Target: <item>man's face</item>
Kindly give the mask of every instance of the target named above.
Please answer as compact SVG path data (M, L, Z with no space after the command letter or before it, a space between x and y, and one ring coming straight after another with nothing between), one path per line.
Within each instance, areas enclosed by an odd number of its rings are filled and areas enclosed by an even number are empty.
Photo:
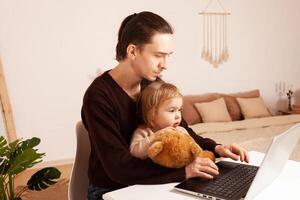
M168 127L172 127L176 128L180 123L182 118L181 115L181 110L183 102L182 98L181 97L177 97L175 98L169 99L163 102L158 108L154 118L153 124L154 128L153 126L154 131L155 131Z
M156 80L157 78L161 76L161 72L167 68L167 60L169 56L172 52L172 47L173 43L171 34L166 34L156 33L152 38L152 39L151 43L147 44L144 45L142 49L138 50L137 53L135 60L133 62L133 67L136 73L142 78L152 81Z

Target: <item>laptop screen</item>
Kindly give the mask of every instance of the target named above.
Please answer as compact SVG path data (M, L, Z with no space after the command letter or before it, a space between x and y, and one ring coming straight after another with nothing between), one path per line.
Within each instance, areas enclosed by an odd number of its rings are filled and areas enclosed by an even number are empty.
M257 173L255 172L253 176L250 173L249 169L256 166L234 163L231 167L230 164L226 164L225 167L219 166L219 175L212 180L196 179L190 179L183 182L175 186L175 189L198 196L210 199L239 199L246 196L245 199L250 200L254 198L258 194L274 181L279 175L283 169L287 161L299 138L300 134L300 124L296 124L278 136L274 137L272 141ZM235 192L237 193L230 196L226 196L223 192L229 190L225 187L232 185L227 183L221 184L226 188L218 189L222 192L218 193L217 189L209 191L207 191L211 184L215 184L215 182L219 181L220 177L225 176L227 180L231 180L228 182L241 182L233 179L229 179L229 172L235 170L241 166L246 166L245 173L249 173L244 177L252 176L252 179L246 183L241 183L242 185L241 190ZM235 178L246 179L238 175L231 175Z

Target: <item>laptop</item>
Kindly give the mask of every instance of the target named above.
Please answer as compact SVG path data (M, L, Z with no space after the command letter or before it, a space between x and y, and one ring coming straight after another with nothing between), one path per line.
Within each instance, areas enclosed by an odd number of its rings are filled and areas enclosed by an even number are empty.
M198 178L194 178L183 181L174 187L176 190L198 196L204 198L214 200L236 200L244 198L247 200L253 199L277 178L283 169L289 158L300 136L300 122L279 135L274 137L265 155L260 167L235 162L223 161L216 163L219 169L219 175L210 180Z

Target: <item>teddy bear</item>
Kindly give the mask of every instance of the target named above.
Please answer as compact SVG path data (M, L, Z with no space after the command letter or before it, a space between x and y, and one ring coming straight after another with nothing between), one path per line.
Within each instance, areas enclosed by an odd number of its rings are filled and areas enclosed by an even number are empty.
M181 132L177 130L170 130L165 132L155 135L153 142L148 149L147 153L149 158L150 158L156 163L162 166L173 168L180 168L185 166L192 162L196 157L203 157L211 159L213 161L215 161L215 157L213 153L209 151L202 150L202 149L194 140L188 133Z

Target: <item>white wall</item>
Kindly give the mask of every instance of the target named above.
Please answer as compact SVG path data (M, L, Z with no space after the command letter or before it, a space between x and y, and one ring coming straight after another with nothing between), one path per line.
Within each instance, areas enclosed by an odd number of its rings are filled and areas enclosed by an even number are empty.
M275 82L280 81L285 81L300 89L300 75L300 29L298 20L300 16L300 2L296 0L263 0L225 0L221 2L231 13L228 23L228 34L230 58L228 62L215 69L200 58L202 47L201 17L197 14L204 8L208 1L191 0L187 1L177 0L154 0L150 1L142 0L123 1L79 0L28 0L24 1L10 0L0 0L0 50L9 93L18 137L28 138L34 136L40 137L42 141L39 149L47 154L46 160L54 160L74 157L75 148L75 124L80 118L80 111L83 93L97 73L108 69L116 65L114 49L116 44L117 32L122 19L131 13L146 10L155 12L166 18L175 27L175 51L169 62L169 68L164 75L165 79L178 85L184 94L191 94L209 92L234 92L251 89L259 88L263 97L270 107L274 109L277 98L275 94Z

